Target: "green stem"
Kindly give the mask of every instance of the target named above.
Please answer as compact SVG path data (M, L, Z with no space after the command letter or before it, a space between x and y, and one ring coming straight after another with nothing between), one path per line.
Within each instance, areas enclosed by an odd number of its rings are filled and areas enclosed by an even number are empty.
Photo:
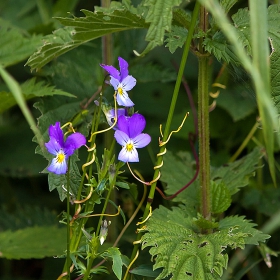
M198 139L199 143L199 163L200 167L199 171L199 175L201 190L201 211L204 218L211 221L211 210L210 177L210 150L209 141L210 137L209 130L209 87L208 89L209 81L209 55L203 49L203 42L202 37L199 44L199 49L200 53L198 55L199 70L198 77L198 131L199 135ZM208 20L207 13L204 7L200 7L200 28L205 32L207 32L208 26Z
M70 279L70 265L71 261L70 256L70 193L69 195L70 189L70 159L69 157L68 165L67 182L67 257L66 261L67 269L67 278Z
M209 58L206 56L201 56L198 58L199 62L198 89L198 129L199 135L198 139L199 143L199 163L200 167L199 171L199 175L201 190L201 197L202 201L201 205L202 209L202 213L205 219L211 219L210 189L210 158L209 135L209 109L208 80Z
M162 142L166 141L170 132L170 127L174 112L181 83L189 51L190 46L194 31L199 11L200 5L197 1L192 15L192 18L188 34L185 45L177 78L168 115L166 125L164 130ZM155 169L153 179L155 181L151 186L145 210L143 216L142 221L146 219L149 213L150 209L154 196L156 185L156 181L159 175L159 169ZM137 251L139 247L139 244L136 244L134 247L131 258L132 261L136 255ZM157 156L156 166L159 166L163 160L163 156ZM159 153L163 153L165 149L163 145L160 149ZM142 233L138 233L137 240L141 239Z

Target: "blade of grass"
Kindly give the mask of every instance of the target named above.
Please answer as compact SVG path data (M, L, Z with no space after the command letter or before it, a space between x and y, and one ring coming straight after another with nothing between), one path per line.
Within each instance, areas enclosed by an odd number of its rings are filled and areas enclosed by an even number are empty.
M30 127L34 133L40 146L43 152L44 151L45 151L44 141L42 136L39 130L36 125L36 123L26 103L24 98L20 87L16 80L0 65L0 74L2 77L4 81L13 95L24 116L26 119Z

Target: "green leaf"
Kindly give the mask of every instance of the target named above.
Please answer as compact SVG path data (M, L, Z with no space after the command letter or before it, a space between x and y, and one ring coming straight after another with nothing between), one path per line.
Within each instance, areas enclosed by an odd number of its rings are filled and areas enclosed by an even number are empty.
M232 63L235 65L240 65L238 58L234 52L233 48L228 44L227 40L223 34L219 31L215 33L211 39L210 38L206 38L203 43L204 46L206 51L207 51L216 57L219 61L223 60L227 63Z
M144 55L154 48L163 44L164 37L165 31L170 32L172 23L172 8L181 4L182 0L145 0L144 5L146 7L148 7L148 13L146 17L146 22L150 23L150 24L145 40L149 42L147 47L140 55Z
M0 27L1 25L0 34L1 41L0 48L0 64L5 67L13 65L28 58L39 46L41 44L42 36L40 35L34 35L32 36L23 32L22 30L11 25L11 24L0 18Z
M15 231L5 231L0 233L0 255L5 258L12 259L25 259L50 257L63 254L66 248L66 228L58 228L54 226L42 226L40 227L36 226L34 227L29 227Z
M162 279L168 276L178 280L183 279L194 279L198 280L205 279L209 280L220 279L224 270L227 266L228 256L226 252L226 248L244 248L245 244L257 244L266 240L269 236L260 232L252 227L255 225L243 219L245 217L230 217L223 219L220 223L219 229L209 234L204 234L198 233L197 228L194 227L193 218L187 215L184 209L180 208L175 208L171 211L161 206L156 209L146 224L147 233L142 236L142 248L151 247L149 251L155 262L153 269L162 268L164 269L156 279Z
M255 170L258 168L258 163L259 159L263 156L262 150L259 148L255 148L251 153L238 160L234 162L218 168L213 168L211 172L211 179L217 184L223 182L227 187L231 196L240 190L239 189L247 185L248 185L250 176L254 175Z
M123 264L121 256L121 254L118 248L114 247L110 247L112 248L108 248L103 254L102 252L102 257L107 258L111 258L113 262L112 269L118 279L122 279L122 268Z
M179 46L181 49L186 40L188 34L188 30L182 27L175 25L174 24L171 28L171 32L170 32L166 34L167 38L166 38L165 42L167 42L166 47L168 47L170 52L173 54Z
M130 270L130 273L133 274L148 277L155 278L159 275L162 270L162 269L153 270L152 266L150 265L140 265Z
M220 3L220 4L223 8L225 11L225 13L228 13L231 8L239 1L237 0L221 0Z
M183 9L179 7L173 7L173 19L172 26L177 25L184 27L188 30L191 22L191 13L186 11Z
M84 43L111 33L138 28L146 28L148 24L145 24L144 19L137 15L125 9L120 9L108 14L100 12L94 12L82 10L86 17L60 18L56 18L66 27L56 30L52 35L48 35L43 38L44 44L28 59L27 63L32 69L37 69L42 67L56 57Z
M224 183L222 180L219 184L218 184L213 181L211 181L211 205L212 203L211 209L212 213L217 214L221 213L227 210L231 204L231 195L228 188Z
M259 242L263 242L267 241L265 240L271 237L269 236L271 235L265 234L254 228L257 224L252 223L248 220L244 220L245 216L231 216L223 219L219 222L220 226L219 229L224 230L224 229L228 229L233 233L237 232L238 231L244 233L244 240L245 244L259 245Z
M62 95L70 97L75 97L75 96L67 92L57 89L53 86L48 85L43 81L36 82L36 78L31 78L33 79L28 80L21 85L21 89L25 100L29 100L36 97L45 96ZM6 92L0 92L0 113L1 113L8 109L17 104L17 103L12 93Z

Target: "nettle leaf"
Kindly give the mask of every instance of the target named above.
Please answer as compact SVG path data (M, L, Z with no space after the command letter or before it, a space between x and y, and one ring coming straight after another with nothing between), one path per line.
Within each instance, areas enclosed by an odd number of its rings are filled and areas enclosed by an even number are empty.
M219 227L220 230L229 229L231 233L240 232L244 233L245 235L244 240L244 244L259 245L259 242L263 242L267 241L265 240L271 237L269 236L271 235L265 234L254 228L257 225L253 223L252 224L249 220L245 220L245 216L230 216L232 217L227 217L223 219L219 222L220 226ZM241 248L244 248L239 246L237 246ZM237 248L236 244L233 246L236 246Z
M220 4L223 8L224 9L226 14L227 14L232 7L239 1L237 0L221 0L220 3Z
M143 18L125 9L120 9L109 13L101 12L94 12L82 10L86 17L60 18L62 17L56 18L65 26L63 29L59 29L53 32L53 34L45 36L43 39L43 45L28 59L27 63L32 69L37 69L42 67L56 57L84 43L111 33L138 28L146 28L148 27Z
M179 46L181 49L184 44L188 35L188 31L186 28L175 25L174 24L171 28L171 32L170 32L166 34L167 38L166 38L165 42L167 42L166 47L168 47L170 52L173 53L174 53Z
M54 226L36 226L34 227L29 227L15 231L5 231L0 233L0 255L5 258L12 259L25 259L50 257L63 254L66 248L66 228L58 228Z
M119 249L115 247L110 247L112 248L108 248L101 256L105 258L111 258L113 262L112 269L115 274L117 278L118 279L122 279L122 267L123 263Z
M149 251L155 261L153 269L164 268L156 279L162 279L171 275L174 279L196 279L219 280L223 273L223 270L227 267L228 259L226 248L244 248L245 244L254 244L260 242L264 242L269 236L260 232L252 227L255 225L243 219L245 217L229 217L221 221L218 230L208 234L200 234L193 222L193 217L187 215L185 211L181 208L173 208L172 211L160 206L158 210L157 208L146 224L147 233L142 236L142 248L151 247Z
M238 58L235 54L233 49L232 48L228 43L226 37L219 31L215 33L211 39L207 37L204 41L205 50L207 51L216 57L219 61L223 60L227 63L232 63L236 65L240 65Z
M41 44L42 36L40 35L31 35L24 33L20 29L10 25L11 24L2 19L0 19L0 36L1 40L0 49L0 63L5 67L13 65L28 58Z
M164 37L165 31L170 32L172 23L172 8L181 4L182 0L145 0L144 5L146 7L148 7L148 13L146 17L146 22L150 23L150 24L145 40L149 41L148 45L141 55L143 55L147 53L154 48L163 44Z
M47 84L43 81L36 82L36 78L31 78L33 79L28 80L21 85L22 92L25 98L25 100L29 100L36 97L60 95L71 97L75 97L75 96L69 93L62 90L57 89L53 86ZM17 104L11 92L0 92L0 113L1 113L8 109Z
M249 184L249 177L254 175L255 170L258 168L258 163L259 159L263 156L262 148L255 148L251 153L238 160L234 162L218 168L213 168L211 172L211 180L218 184L223 182L227 187L231 196L240 190L239 189Z
M188 29L190 25L191 21L191 13L186 11L183 9L179 7L174 7L173 10L173 15L172 24L174 25L178 25L184 27Z
M212 213L217 214L221 213L227 210L231 204L231 195L228 188L222 180L219 184L218 182L218 184L213 181L211 181L211 205L212 203L211 209Z

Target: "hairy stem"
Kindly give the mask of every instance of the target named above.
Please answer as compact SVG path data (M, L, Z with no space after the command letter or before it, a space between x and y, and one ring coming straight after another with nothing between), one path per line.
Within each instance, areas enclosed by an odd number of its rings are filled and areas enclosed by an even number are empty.
M164 130L162 142L166 141L169 135L171 123L173 116L181 83L183 74L187 59L191 42L193 35L199 11L200 4L197 1L192 15L192 18L189 30L182 57L176 82L168 115L166 125ZM143 216L142 221L146 219L149 213L150 209L154 196L157 180L151 186L145 210ZM132 261L135 257L139 247L139 244L136 244L134 247L131 258ZM157 156L156 166L160 165L163 159L163 156ZM153 180L157 179L159 175L159 169L155 169ZM166 147L162 146L159 153L163 153ZM141 239L142 233L137 234L137 240Z
M200 167L199 174L201 190L201 210L202 214L205 219L210 220L211 218L210 174L210 165L209 126L209 91L208 87L209 81L209 55L205 53L203 49L202 40L200 40L199 47L198 61L199 65L198 82L198 131L199 135L198 139L199 143L199 159ZM200 27L205 33L208 27L207 12L204 7L201 7L200 12Z

